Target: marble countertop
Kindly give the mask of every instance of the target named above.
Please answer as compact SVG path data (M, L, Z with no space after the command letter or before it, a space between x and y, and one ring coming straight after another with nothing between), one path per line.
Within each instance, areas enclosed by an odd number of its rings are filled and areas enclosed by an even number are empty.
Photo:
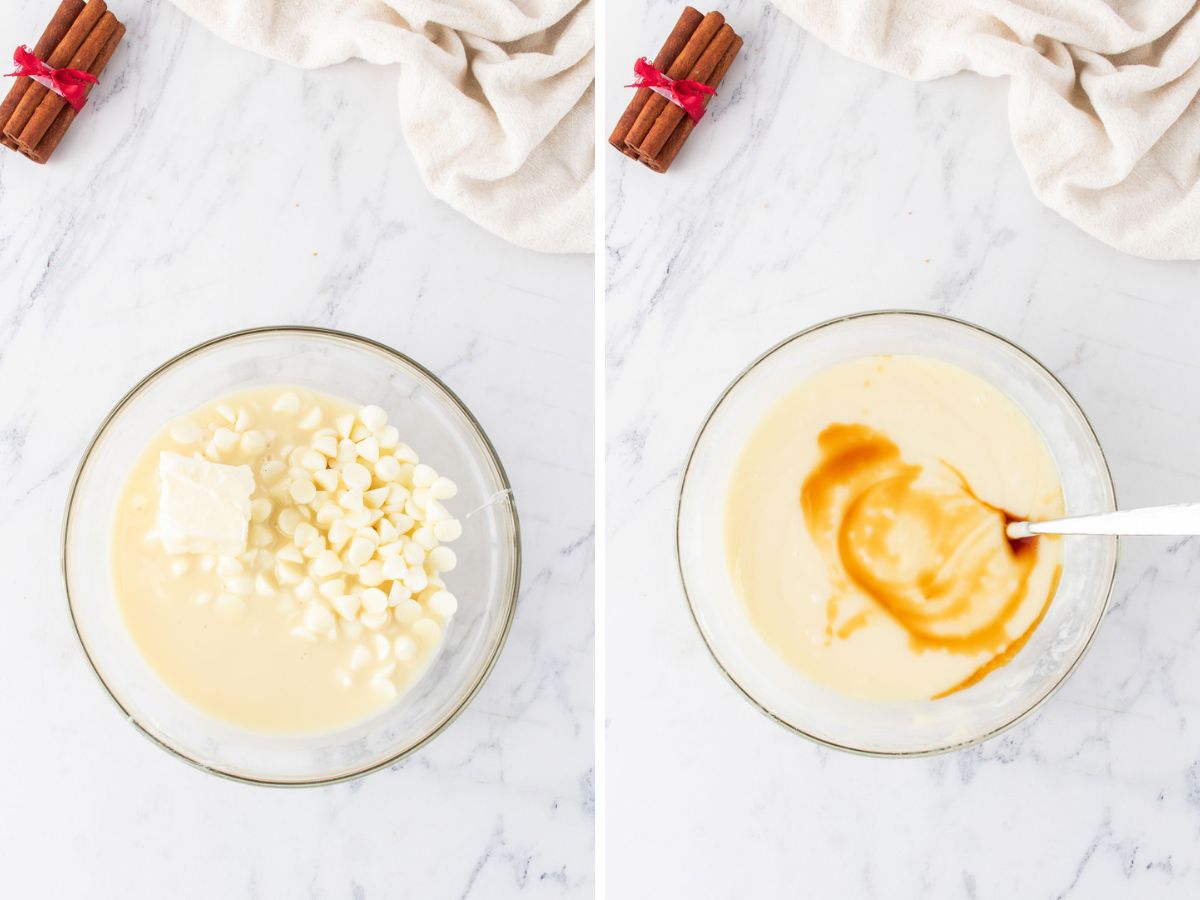
M1111 462L1120 501L1127 506L1200 499L1200 357L1200 264L1143 261L1122 255L1088 237L1036 201L1009 146L1004 83L969 75L920 86L836 56L762 1L737 0L722 8L747 41L718 99L666 177L608 153L607 543L607 888L618 898L926 897L1195 897L1200 885L1200 540L1125 540L1111 608L1087 657L1066 685L1036 716L988 744L950 755L907 761L868 760L818 748L760 716L718 673L689 618L673 560L673 512L682 464L699 424L720 390L755 356L798 329L847 312L892 306L937 310L978 322L1020 343L1061 377L1090 417ZM607 84L619 84L637 56L654 52L679 11L672 3L613 0L608 19L640 23L609 37ZM605 125L615 123L626 97L610 96Z
M394 73L357 63L317 72L296 71L224 45L166 3L124 4L130 36L106 74L104 85L47 168L0 151L0 544L6 588L0 651L4 737L0 744L0 894L10 897L483 898L591 897L593 880L593 260L516 250L427 195L398 131ZM183 766L124 723L85 662L68 619L59 570L60 527L70 479L87 440L113 403L146 372L175 353L212 336L245 327L280 323L323 325L366 334L407 352L441 375L475 412L493 439L514 483L525 539L525 578L516 622L498 666L465 714L437 740L399 765L356 782L329 788L283 791L232 784ZM10 45L36 38L47 4L18 0L0 10L0 36Z

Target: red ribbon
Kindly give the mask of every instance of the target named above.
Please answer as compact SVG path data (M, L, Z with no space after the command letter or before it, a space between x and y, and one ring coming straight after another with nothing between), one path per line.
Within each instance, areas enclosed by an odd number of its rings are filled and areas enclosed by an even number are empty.
M660 94L685 111L694 122L699 122L705 112L705 97L715 95L716 91L710 86L695 80L679 80L671 79L661 72L646 58L640 58L634 64L635 81L626 87L648 88Z
M21 46L16 49L13 59L17 69L6 77L29 77L65 99L76 112L80 111L86 102L89 87L99 82L96 76L84 71L68 68L56 69L39 59L25 46Z

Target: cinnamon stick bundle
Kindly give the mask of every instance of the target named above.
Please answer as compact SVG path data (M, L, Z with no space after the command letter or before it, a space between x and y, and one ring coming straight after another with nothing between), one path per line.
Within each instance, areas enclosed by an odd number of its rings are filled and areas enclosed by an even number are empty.
M98 76L110 61L125 33L125 27L107 7L105 0L62 0L57 12L34 50L34 55L54 69L68 68L80 70ZM20 77L0 107L0 143L39 163L47 162L78 113L60 95L27 77Z
M702 16L697 10L687 6L654 62L654 67L672 81L687 80L703 83L715 89L725 76L744 43L720 13L712 12ZM666 172L696 124L681 107L649 88L639 88L609 138L609 143L626 155L640 161L654 171ZM711 96L702 101L706 107Z
M39 40L34 46L33 53L40 59L46 59L63 39L84 8L84 0L63 0ZM6 126L16 108L30 88L38 85L26 76L16 79L5 98L0 104L0 132ZM0 142L3 146L16 150L17 146L15 141L0 133Z

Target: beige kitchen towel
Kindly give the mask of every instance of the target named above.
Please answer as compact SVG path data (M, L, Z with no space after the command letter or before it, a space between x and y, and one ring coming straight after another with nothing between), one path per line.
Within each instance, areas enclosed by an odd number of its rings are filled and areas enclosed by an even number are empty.
M1009 119L1015 149L1040 200L1095 237L1125 252L1154 259L1199 259L1200 250L1200 5L1190 0L804 0L772 0L783 11L819 39L848 56L908 78L926 80L968 70L987 76L1009 76Z
M378 64L398 64L400 124L428 190L488 230L520 246L544 252L592 252L594 213L594 12L592 0L192 0L172 0L181 9L230 43L296 66L315 69L357 57Z

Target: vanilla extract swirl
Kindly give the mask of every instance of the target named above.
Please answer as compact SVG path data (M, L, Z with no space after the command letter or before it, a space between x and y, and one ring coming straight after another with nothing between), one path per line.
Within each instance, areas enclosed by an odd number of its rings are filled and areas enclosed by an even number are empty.
M861 612L839 626L839 609L848 592L864 594L906 631L916 649L936 649L965 654L992 653L992 657L970 677L937 697L965 688L1014 656L1043 617L1055 589L1051 586L1032 625L1018 637L1009 634L1010 623L1029 598L1029 581L1038 559L1040 539L1009 541L1004 529L1013 516L979 498L959 472L944 462L935 472L905 462L896 443L865 425L833 424L819 434L820 461L803 482L800 499L807 528L829 570L832 589L827 608L826 640L846 639L864 622Z

